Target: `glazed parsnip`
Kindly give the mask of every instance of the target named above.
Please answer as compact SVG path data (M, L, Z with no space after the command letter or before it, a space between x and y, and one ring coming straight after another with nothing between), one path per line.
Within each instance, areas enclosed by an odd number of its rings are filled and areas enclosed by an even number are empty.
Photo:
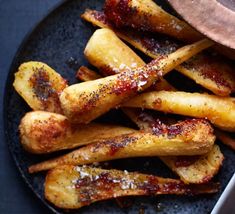
M174 68L181 73L194 80L198 84L211 91L215 94L221 96L227 96L235 91L235 77L233 73L233 66L231 66L229 61L223 58L223 59L211 55L209 56L204 53L200 53L190 59L184 63ZM115 28L107 19L107 18L103 12L92 10L86 10L82 17L82 18L91 23L99 27L104 28L110 28L121 38L150 57L154 58L171 53L181 46L180 44L171 38L164 37L160 35L156 36L146 35L145 34L125 29L125 31Z
M88 123L111 109L119 105L124 101L130 98L139 92L143 91L150 86L163 75L167 73L183 62L199 52L213 45L213 42L207 40L203 40L194 44L186 46L169 55L159 59L155 59L144 67L129 71L125 71L118 74L95 80L73 85L68 87L61 93L60 97L61 105L66 116L74 123ZM88 42L87 46L94 41L100 41L101 38L105 39L105 35L115 37L116 35L110 29L101 29L96 31Z
M26 114L22 119L19 126L20 135L21 143L26 150L32 153L38 154L42 154L67 149L69 149L96 142L105 139L107 139L124 134L132 133L136 131L136 130L126 127L116 126L109 124L104 124L92 123L82 126L71 124L65 116L58 114L49 112L41 111L34 111Z
M204 155L198 156L185 156L181 157L173 156L164 156L166 157L160 156L159 158L173 171L180 177L180 179L186 183L203 183L207 182L213 178L217 173L221 166L224 158L223 154L222 154L218 145L214 145L211 151ZM128 115L131 120L138 125L139 128L150 133L153 133L155 129L162 129L166 126L159 118L139 109L132 108L122 108L124 112ZM169 118L166 119L169 121Z
M212 123L216 126L224 130L233 132L235 129L235 105L234 98L226 97L219 97L215 95L204 94L196 93L180 92L180 91L175 92L171 91L160 91L158 92L150 92L137 96L124 104L124 106L129 107L136 107L143 108L152 109L169 113L184 115L199 118L206 118Z
M179 180L159 177L152 175L143 174L139 173L115 170L106 170L97 168L73 166L69 165L64 165L51 170L47 175L45 185L45 198L57 207L65 209L77 209L91 204L97 201L126 196L171 194L180 195L193 195L209 193L216 193L219 189L219 185L216 183L211 183L199 185L192 184L188 186Z
M130 134L126 134L116 137L110 138L106 140L101 140L100 142L91 144L76 150L58 158L42 162L29 167L29 172L32 173L41 171L51 169L64 164L80 165L117 159L134 157L153 156L185 155L199 155L207 153L212 149L215 139L212 128L209 123L201 119L193 119L180 122L176 124L169 126L164 129L156 129L153 134L139 131Z
M91 64L99 69L104 76L108 76L126 71L130 71L137 68L142 67L147 64L133 51L124 43L110 31L103 31L98 34L94 35L93 39L90 40L85 49L84 54L87 59ZM173 88L167 81L162 78L153 86L157 89L169 89Z
M151 0L130 0L126 1L120 0L106 0L104 9L105 13L109 20L115 23L116 26L121 27L126 26L130 26L133 28L140 29L143 31L160 32L171 36L183 41L192 42L198 41L198 40L202 39L202 35L196 31L186 23L173 16L166 12L160 7Z
M13 85L15 89L23 98L33 110L43 110L52 112L63 113L61 108L59 99L59 95L67 86L66 80L61 77L61 75L56 72L50 67L44 63L32 61L21 64L18 70L15 74L15 79Z
M211 151L208 153L204 155L200 156L190 156L192 157L186 156L187 157L168 156L166 157L160 156L160 159L174 172L181 177L179 178L186 183L206 183L212 179L217 173L222 165L224 158L223 154L222 154L218 145L214 145Z
M140 57L135 54L135 52L126 45L110 30L97 30L93 35L88 42L84 51L84 54L88 60L91 64L96 66L103 74L107 75L111 75L115 73L120 73L121 71L132 70L145 65L145 63Z

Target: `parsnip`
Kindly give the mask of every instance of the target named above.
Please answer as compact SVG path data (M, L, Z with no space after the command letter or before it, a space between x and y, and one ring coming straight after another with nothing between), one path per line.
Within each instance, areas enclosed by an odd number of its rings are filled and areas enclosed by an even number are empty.
M125 71L119 74L114 75L96 80L73 85L66 88L61 94L60 99L63 110L66 116L75 123L88 123L111 109L119 105L124 101L135 95L135 94L144 90L153 84L157 79L194 55L213 44L213 42L207 40L203 40L194 44L186 46L167 56L160 59L156 59L142 68L140 68L130 71ZM88 43L86 48L94 41L98 42L104 39L117 36L110 30L106 29L100 29L95 32Z
M194 42L199 40L203 38L203 36L186 23L173 16L166 12L160 7L151 0L130 0L126 1L120 0L106 0L104 10L105 8L105 13L109 20L115 23L117 27L130 26L133 28L140 29L144 31L158 32L166 34L176 38L180 40L190 42Z
M208 56L204 53L200 53L184 63L174 68L181 73L194 80L196 83L201 85L211 91L215 94L221 96L227 96L235 91L235 76L233 73L233 66L231 66L228 60L213 56ZM163 38L159 35L154 37L152 36L142 34L144 33L135 32L125 29L125 31L120 29L116 29L107 19L107 18L103 12L92 10L86 10L84 14L82 14L82 18L91 23L99 27L104 28L109 28L115 31L115 32L119 37L135 47L147 55L153 58L157 58L161 55L165 55L171 53L181 46L176 42L170 38Z
M198 156L186 156L182 157L172 156L164 156L166 157L160 156L159 158L173 171L180 177L180 179L186 183L203 183L207 182L213 178L218 171L222 165L224 158L223 154L222 154L218 145L214 145L211 151L204 155ZM162 121L155 117L150 114L135 108L131 109L132 108L122 108L124 112L128 115L131 120L138 125L139 128L150 133L151 133L156 129L162 129L167 126Z
M66 117L62 115L48 112L40 111L28 112L24 117L23 117L19 126L20 135L21 143L26 150L32 153L39 154L50 153L50 152L73 148L102 140L103 139L107 139L124 134L132 133L136 131L136 130L125 127L110 125L112 124L105 124L91 123L87 125L80 126L76 125L70 123Z
M213 95L196 93L165 91L160 91L158 92L151 92L140 95L125 103L124 106L129 107L136 107L143 108L152 109L169 113L184 115L199 118L205 118L207 119L216 126L224 130L233 132L235 129L235 105L234 98L226 97L226 98Z
M59 95L67 86L66 80L61 77L61 75L56 72L51 68L47 65L41 62L30 61L32 62L28 62L21 64L18 70L15 74L15 80L13 84L15 89L24 99L33 110L43 110L52 112L63 113L61 108L59 99Z
M68 165L64 165L50 171L47 175L45 183L45 198L59 208L70 209L77 209L95 202L124 196L172 194L181 195L193 195L209 193L214 193L218 191L219 187L218 183L211 183L200 185L185 185L181 180L157 177L157 176L117 170L109 170L87 167L81 167Z
M162 129L155 129L153 134L140 131L111 138L92 144L86 146L60 157L30 166L28 171L31 173L37 172L54 168L60 165L67 164L78 165L89 164L95 162L100 162L109 160L134 157L151 156L187 155L199 155L207 153L211 150L215 140L212 127L205 120L197 119L183 121Z

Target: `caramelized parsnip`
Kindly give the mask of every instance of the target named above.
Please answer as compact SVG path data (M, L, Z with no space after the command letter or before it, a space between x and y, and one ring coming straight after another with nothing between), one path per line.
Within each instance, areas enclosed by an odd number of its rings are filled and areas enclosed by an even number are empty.
M216 126L224 130L233 132L235 129L235 105L234 98L226 97L219 97L215 95L204 94L196 93L180 92L180 91L175 92L171 91L161 91L157 92L150 92L137 96L131 100L124 104L124 106L131 107L136 107L143 108L152 109L169 113L184 115L199 118L206 118L212 123Z
M197 83L211 91L215 94L221 96L227 96L235 91L235 76L233 72L233 66L231 66L229 61L224 58L223 59L203 53L200 53L184 63L174 68L181 73L192 79ZM119 37L135 47L150 57L154 58L171 53L181 46L175 41L171 38L169 38L159 35L156 36L146 35L142 33L132 31L127 29L123 30L115 28L107 19L107 18L103 12L92 10L86 10L82 17L84 19L99 27L104 28L109 28L115 31L115 32Z
M140 29L144 31L158 32L166 34L176 38L180 40L190 42L194 42L199 40L203 38L203 36L186 23L173 16L166 12L160 7L151 0L106 0L104 10L105 8L105 13L109 20L111 20L116 26L121 27L126 26L130 26L133 28Z
M180 179L186 183L203 183L207 182L213 178L220 168L222 164L224 157L220 150L219 145L214 145L211 151L204 155L198 156L185 156L181 157L173 156L164 156L166 157L160 156L159 158L173 171L180 177ZM133 122L137 124L139 128L147 132L152 133L157 129L164 129L167 125L162 122L158 117L155 117L148 113L134 108L133 109L129 108L122 108L123 110L129 117Z
M121 136L110 138L106 140L101 140L100 142L88 145L60 157L30 166L28 171L31 173L37 172L54 168L60 165L67 164L78 165L89 164L95 162L99 162L117 159L134 157L155 156L184 155L200 155L209 152L212 148L216 137L213 134L213 130L209 123L201 119L194 119L183 121L159 130L157 128L153 134L139 131L133 133L121 135Z
M183 62L199 52L213 45L213 42L207 40L203 40L194 44L186 46L169 55L159 59L155 59L144 67L129 71L125 71L121 73L107 77L74 85L68 87L61 93L60 99L63 110L66 116L74 123L88 123L111 109L119 105L124 101L135 95L135 94L144 90L150 86L163 75L167 73ZM110 29L100 29L95 32L88 42L87 46L94 41L98 42L105 39L117 36Z
M152 175L143 174L134 172L121 171L115 170L106 170L97 168L73 166L69 165L64 165L50 171L47 175L45 183L45 198L59 208L68 209L77 209L95 202L98 201L125 196L150 195L172 194L179 195L193 195L209 193L214 193L218 191L219 187L218 183L211 183L199 185L194 184L188 185L179 180L159 177Z
M21 64L18 70L15 74L15 79L13 85L15 89L23 98L33 110L42 110L59 113L63 113L60 105L59 96L60 94L67 86L66 80L62 78L60 74L56 72L50 67L44 63L32 61Z
M23 117L19 126L20 135L21 143L26 150L32 153L38 154L42 154L67 149L69 149L96 142L105 139L107 139L124 134L132 133L136 131L136 130L125 127L110 125L112 124L104 124L92 123L82 126L71 124L65 116L58 114L49 112L39 111L34 111L28 113Z

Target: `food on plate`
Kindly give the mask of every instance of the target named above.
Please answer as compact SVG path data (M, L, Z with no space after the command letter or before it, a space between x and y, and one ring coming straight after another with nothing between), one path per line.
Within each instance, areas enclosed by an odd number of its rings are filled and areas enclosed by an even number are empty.
M152 92L144 93L130 100L123 105L129 107L137 107L142 108L153 109L158 111L162 111L166 113L170 113L184 115L199 118L207 118L211 123L220 128L227 131L235 132L235 107L234 98L228 97L221 97L214 95L205 94L197 93L192 93L180 91L158 91Z
M163 129L154 129L152 133L140 131L128 134L124 134L117 137L110 138L88 145L57 158L33 165L29 167L29 172L32 173L53 168L63 164L81 165L86 164L90 164L94 162L99 162L117 159L135 157L159 156L184 155L199 155L208 153L212 148L214 144L215 138L213 134L213 129L207 121L202 119L193 119L189 120L181 121L175 124L167 126Z
M20 135L21 143L26 150L32 153L39 154L43 154L66 149L70 149L74 148L91 143L121 135L135 132L136 130L130 128L109 124L92 123L85 125L79 125L71 124L65 116L58 114L49 112L41 111L34 111L28 113L23 117L19 126Z
M186 23L173 16L166 12L160 7L151 0L106 0L104 8L105 13L108 19L113 22L116 26L121 27L128 26L139 30L140 29L143 31L158 32L166 34L176 38L183 41L190 42L194 42L199 40L203 38L203 36Z
M196 55L180 65L178 65L175 69L186 76L192 79L198 84L211 91L215 94L221 96L227 96L235 91L235 76L233 73L233 67L230 62L226 59L219 56L215 56L204 53L201 53ZM155 36L138 32L133 32L133 30L126 29L123 31L114 27L112 23L110 23L104 13L100 11L90 10L86 10L84 14L82 14L82 18L91 23L99 27L104 28L109 28L113 30L119 37L127 42L147 55L152 58L156 58L162 55L170 54L183 45L177 42L171 38L158 34L160 35Z
M62 111L59 99L59 95L67 86L67 82L62 78L60 74L56 72L50 67L44 63L40 62L32 61L21 64L18 70L15 74L15 79L13 85L15 89L24 99L32 109L37 110L42 110L59 113L62 113Z
M181 195L195 195L209 193L214 193L218 191L219 187L218 183L196 184L192 184L188 185L179 180L175 179L163 178L152 175L143 174L135 172L131 172L115 170L106 170L97 168L73 166L69 165L63 165L65 166L60 166L52 170L47 174L45 184L45 195L46 199L58 207L66 209L77 209L91 204L97 201L126 196L138 196L142 195L149 196L170 194Z
M60 100L64 114L73 122L76 123L86 124L100 116L115 107L116 107L126 100L149 87L156 81L175 67L199 52L213 45L213 42L205 39L194 44L185 46L171 54L152 61L148 64L146 66L128 71L121 72L121 73L96 80L75 84L68 87L61 93ZM111 30L107 29L100 29L95 32L88 42L87 46L89 46L90 42L95 39L97 35L102 34L104 31L115 36Z
M90 204L97 201L125 196L171 194L182 195L192 195L218 192L220 184L210 182L222 166L224 158L219 146L215 141L216 137L234 149L234 140L224 130L231 132L235 131L235 105L234 98L229 96L235 91L235 76L233 72L233 66L228 59L215 56L214 42L208 40L183 21L166 12L150 0L106 0L104 7L105 11L86 10L81 18L101 28L93 33L86 46L84 52L86 59L100 71L92 71L89 65L80 67L77 72L76 78L84 82L71 85L57 72L44 63L35 61L23 63L15 74L14 88L33 110L25 114L19 125L20 142L26 151L39 155L68 149L55 158L51 158L35 163L28 168L29 174L48 170L45 182L45 198L57 207L67 209L76 209ZM158 156L180 179L161 178L157 176L111 169L93 168L100 162L126 158ZM101 123L98 118L113 108L119 109L134 123L132 128L117 124ZM205 89L195 87L195 93L186 92L189 88L186 83L183 91L177 91L177 83L182 80L169 78L173 73L165 78L163 76L174 69L193 80ZM142 59L141 52L138 56L123 40L153 59L150 63L148 58ZM204 93L208 89L216 95ZM186 81L182 78L183 85ZM112 118L107 122L113 122ZM208 51L203 51L211 47Z

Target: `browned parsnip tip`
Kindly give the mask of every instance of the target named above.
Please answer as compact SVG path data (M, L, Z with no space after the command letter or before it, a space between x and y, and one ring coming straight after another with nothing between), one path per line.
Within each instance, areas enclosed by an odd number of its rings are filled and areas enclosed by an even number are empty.
M195 184L188 185L179 180L159 177L153 175L149 175L124 171L112 170L106 170L95 168L64 165L54 169L49 172L46 178L45 185L45 195L46 199L58 207L68 209L77 209L95 202L98 201L125 196L152 195L170 194L181 195L192 195L214 193L219 190L219 183Z

